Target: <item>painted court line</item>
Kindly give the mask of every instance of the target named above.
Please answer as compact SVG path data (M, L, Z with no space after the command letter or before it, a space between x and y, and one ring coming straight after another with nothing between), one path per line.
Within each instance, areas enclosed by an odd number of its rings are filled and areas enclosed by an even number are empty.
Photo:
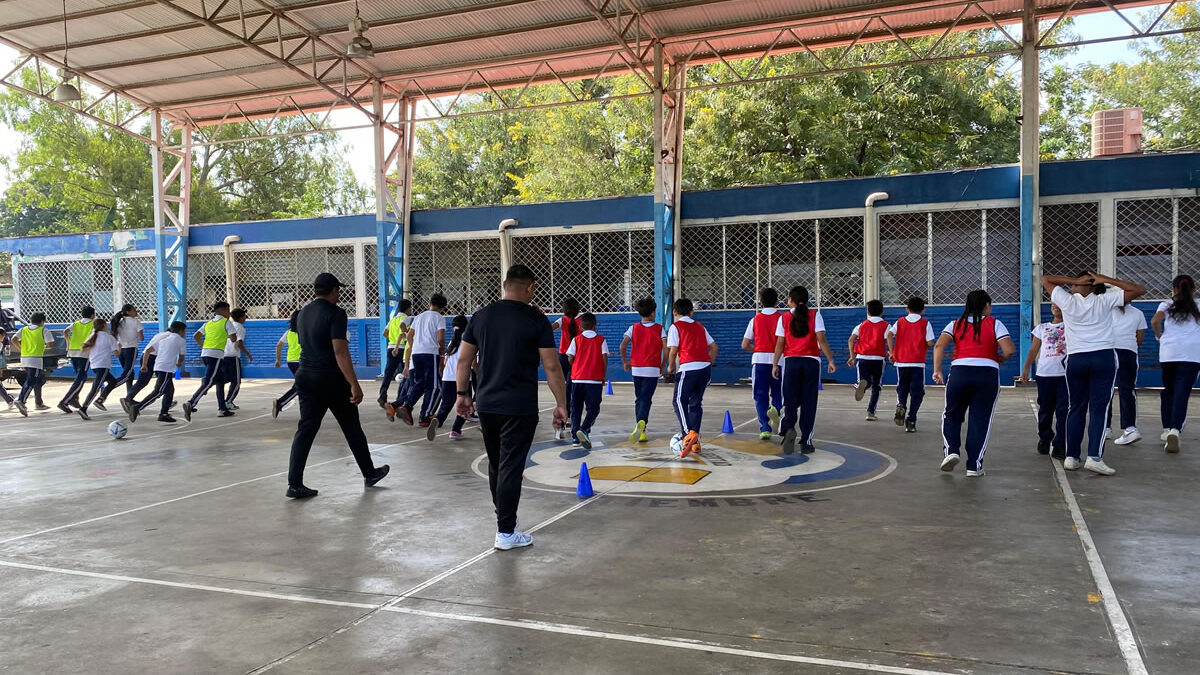
M1130 675L1147 675L1148 671L1143 659L1136 639L1103 563L1066 475L1065 471L1058 462L1051 460L1055 477L1070 511L1076 533L1082 545L1088 565L1101 596L1105 611ZM1030 401L1035 417L1037 413L1036 404Z
M475 615L450 613L395 606L394 599L382 605L366 603L330 600L301 595L264 592L95 572L0 560L0 566L11 568L128 583L141 584L318 605L371 610L372 615L381 611L411 615L442 620L494 625L536 631L601 639L742 657L897 675L955 675L949 672L805 656L758 651L678 638L664 638L600 631L576 625L523 620L502 619ZM316 645L310 645L280 660L250 673L261 673ZM589 502L582 502L577 508Z

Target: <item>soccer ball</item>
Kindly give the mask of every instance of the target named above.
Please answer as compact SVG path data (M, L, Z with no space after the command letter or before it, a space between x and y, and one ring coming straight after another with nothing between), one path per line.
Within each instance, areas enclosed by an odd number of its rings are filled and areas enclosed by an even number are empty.
M670 448L674 455L678 457L682 455L683 445L683 438L682 434L675 434L670 440Z
M123 439L127 433L127 427L121 421L112 421L107 429L110 436L115 440Z

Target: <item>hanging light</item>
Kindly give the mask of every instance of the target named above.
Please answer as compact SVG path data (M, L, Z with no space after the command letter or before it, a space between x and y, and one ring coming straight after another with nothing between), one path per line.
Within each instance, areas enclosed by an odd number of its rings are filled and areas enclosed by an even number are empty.
M69 42L67 34L67 23L66 0L63 0L64 57L63 62L64 68L57 71L62 81L53 89L52 96L54 101L62 103L80 102L82 98L79 89L68 81L76 75L70 70L68 60Z
M374 56L374 50L372 42L363 35L370 26L360 16L358 4L357 0L355 2L355 15L353 20L349 23L348 28L355 36L346 47L346 55L351 58L369 58Z

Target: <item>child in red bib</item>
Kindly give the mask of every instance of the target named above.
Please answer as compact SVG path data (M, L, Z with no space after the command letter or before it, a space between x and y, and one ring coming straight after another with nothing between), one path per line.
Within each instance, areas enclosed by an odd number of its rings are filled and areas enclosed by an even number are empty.
M760 293L761 309L749 322L741 344L743 350L752 352L751 362L752 372L752 393L760 428L760 440L769 440L778 426L782 404L781 381L772 375L772 364L776 341L775 331L779 316L778 310L779 296L774 288L763 288Z
M796 441L800 439L802 455L815 452L813 440L821 370L821 354L826 356L828 373L836 373L836 365L826 339L823 318L818 310L808 308L809 296L806 287L796 286L789 291L789 311L781 314L776 327L777 342L773 358L774 375L782 381L784 411L779 430L783 438L781 445L782 455L794 454ZM799 425L799 437L796 429Z
M883 318L884 306L880 300L872 300L867 303L868 318L853 329L848 345L851 356L848 361L849 366L857 366L858 382L855 392L855 401L861 401L869 388L871 395L867 408L866 421L875 421L877 408L887 351L885 336L889 326Z
M657 310L657 303L651 298L644 298L634 303L642 321L631 326L625 333L619 348L625 371L632 373L635 393L635 427L629 438L630 443L643 443L648 441L646 430L653 395L656 390L659 378L664 374L667 330L654 320ZM632 345L627 358L626 347Z
M895 425L904 426L906 433L916 432L916 419L925 394L925 366L929 348L934 345L934 333L929 321L923 317L926 305L924 299L914 296L908 299L906 306L908 314L889 328L886 335L891 360L897 371L897 403L894 418Z
M566 353L573 373L570 414L573 443L580 445L585 449L591 449L590 432L599 412L608 365L608 349L606 339L596 332L596 316L590 312L579 315L579 327L583 330L572 341Z
M581 304L575 298L565 298L562 302L561 308L563 313L562 317L551 325L552 330L561 330L558 349L560 365L563 371L566 386L568 411L572 410L572 375L570 363L567 353L570 346L580 331L578 315L581 311ZM566 429L555 430L555 438L561 440L566 439Z
M691 300L682 297L674 303L674 322L669 329L667 339L669 372L676 377L673 401L675 412L680 424L682 439L681 458L700 451L700 430L703 414L702 401L704 393L711 379L711 363L715 360L718 350L716 343L705 327L691 317L694 307Z

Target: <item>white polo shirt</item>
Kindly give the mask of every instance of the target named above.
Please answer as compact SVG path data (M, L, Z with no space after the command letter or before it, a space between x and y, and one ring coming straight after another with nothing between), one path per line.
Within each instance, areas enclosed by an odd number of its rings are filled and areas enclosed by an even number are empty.
M1167 313L1173 302L1161 302L1156 311L1166 314L1163 324L1162 336L1159 340L1159 362L1200 362L1200 323L1189 317L1179 320L1174 319Z
M117 348L117 339L111 335L108 331L101 331L94 334L95 340L88 354L90 369L107 368L111 367L114 352Z
M1077 293L1071 293L1061 286L1055 288L1051 295L1052 300L1063 313L1068 355L1096 351L1115 349L1112 325L1113 310L1123 305L1124 295L1120 288L1112 288L1102 294L1091 294L1085 297Z
M154 373L171 373L175 371L180 356L186 354L186 341L182 336L169 332L159 334L164 336L161 340L154 344L156 355Z
M1139 309L1131 305L1125 307L1123 312L1120 308L1113 309L1112 324L1115 348L1134 352L1138 352L1137 331L1147 329L1147 324L1144 313Z
M224 351L224 357L239 357L241 352L235 344L235 340L244 341L246 333L245 325L230 319L228 325L229 338Z
M442 346L438 339L438 330L445 331L445 318L441 313L434 310L427 310L411 320L409 326L414 333L411 354L438 354Z
M126 316L122 320L118 328L117 337L120 348L136 348L139 343L139 335L143 330L143 324L138 318Z

